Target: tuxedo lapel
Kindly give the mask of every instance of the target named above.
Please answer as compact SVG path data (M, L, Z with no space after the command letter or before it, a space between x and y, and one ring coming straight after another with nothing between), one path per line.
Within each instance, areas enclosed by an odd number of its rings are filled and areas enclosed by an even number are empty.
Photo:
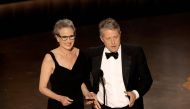
M122 67L122 72L125 86L125 87L127 91L127 86L130 74L129 72L130 72L131 58L131 56L127 55L127 51L125 47L123 46L121 46L121 53Z
M93 70L95 70L100 69L101 65L103 52L104 46L103 46L99 48L98 49L96 52L97 56L96 54L93 58L93 62L92 60L93 64L92 62L93 68L92 66Z
M98 92L99 88L99 72L101 69L100 70L101 66L102 58L103 48L105 47L102 47L98 48L94 54L96 55L92 57L92 69L93 83L93 90L96 94Z
M92 64L94 69L92 70L95 70L100 69L101 65L102 58L102 54L100 55L99 55L93 58L93 63Z

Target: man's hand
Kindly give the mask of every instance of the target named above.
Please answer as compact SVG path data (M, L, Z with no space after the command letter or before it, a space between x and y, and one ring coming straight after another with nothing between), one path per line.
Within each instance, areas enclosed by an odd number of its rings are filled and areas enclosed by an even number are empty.
M134 92L130 91L126 92L126 91L123 93L127 94L125 95L129 97L129 107L132 107L134 105L136 98L136 96Z

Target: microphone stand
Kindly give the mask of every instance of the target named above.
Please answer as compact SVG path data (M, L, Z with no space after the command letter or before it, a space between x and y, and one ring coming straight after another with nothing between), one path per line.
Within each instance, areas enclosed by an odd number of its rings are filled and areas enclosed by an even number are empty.
M99 73L100 82L102 83L103 89L103 109L104 109L106 101L106 96L105 83L103 77L103 71L101 69Z

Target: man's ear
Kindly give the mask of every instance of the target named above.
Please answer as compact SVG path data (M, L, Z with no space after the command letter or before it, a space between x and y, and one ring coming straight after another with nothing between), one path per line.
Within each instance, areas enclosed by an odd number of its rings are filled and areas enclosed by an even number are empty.
M100 36L101 41L104 42L103 38L104 37Z

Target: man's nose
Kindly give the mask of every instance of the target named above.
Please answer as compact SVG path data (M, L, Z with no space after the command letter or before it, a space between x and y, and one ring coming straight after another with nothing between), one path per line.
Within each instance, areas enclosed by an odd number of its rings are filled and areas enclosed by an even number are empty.
M111 43L114 44L115 44L115 40L113 39L111 39Z

